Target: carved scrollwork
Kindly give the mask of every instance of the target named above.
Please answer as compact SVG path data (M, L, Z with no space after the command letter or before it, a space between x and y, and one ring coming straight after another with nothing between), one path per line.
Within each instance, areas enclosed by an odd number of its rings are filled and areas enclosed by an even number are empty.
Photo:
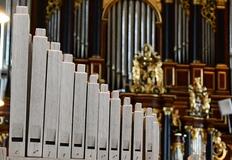
M221 133L219 131L215 131L213 135L213 156L214 160L221 160L225 159L226 156L228 151L227 152L227 148L225 142L224 143L221 139Z
M0 146L2 146L8 138L9 136L9 134L7 133L0 133Z
M48 0L48 3L46 9L46 20L48 21L49 20L51 16L55 11L60 9L62 4L62 0Z
M188 17L190 14L190 1L188 0L182 0L180 1L182 6L182 7Z
M206 19L206 22L210 24L212 28L212 29L215 33L216 29L216 1L211 1L203 0L202 3L202 7L201 12L202 16Z
M83 0L74 0L74 10L78 9L80 6Z

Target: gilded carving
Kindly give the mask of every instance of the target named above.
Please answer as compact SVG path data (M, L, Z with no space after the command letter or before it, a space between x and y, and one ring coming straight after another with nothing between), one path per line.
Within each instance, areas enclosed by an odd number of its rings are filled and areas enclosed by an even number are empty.
M191 130L192 140L197 139L199 136L202 137L203 143L206 143L207 141L207 135L204 129L202 128L192 128Z
M133 83L130 87L131 92L138 93L152 93L161 94L165 92L163 81L163 74L162 63L161 58L159 54L153 51L152 47L148 44L145 44L142 53L140 53L136 54L133 61L132 76Z
M80 6L82 2L82 0L74 0L74 8L75 10L80 7Z
M52 14L57 10L59 10L62 4L62 0L48 0L48 4L46 8L46 17L47 21L48 21Z
M180 117L179 110L175 109L172 114L172 123L174 130L178 131L176 132L181 131L181 125L182 127Z
M210 105L211 99L209 97L207 90L207 88L202 86L201 78L199 77L194 79L193 85L189 85L189 94L190 110L190 114L191 116L204 117L209 117L210 109Z
M215 131L213 135L213 159L216 160L221 160L225 159L226 156L228 151L227 152L227 148L225 142L224 143L221 139L221 133L219 131Z
M211 1L209 2L205 0L205 1L202 2L202 7L201 12L202 16L206 19L206 22L210 24L214 32L216 31L216 3L215 1Z
M220 9L225 9L227 1L228 0L216 0L217 4L217 8Z
M180 1L182 6L182 7L188 17L190 14L190 1L188 0L182 0Z
M9 134L7 133L0 133L0 142L1 146L6 140L7 142L7 140L9 136Z

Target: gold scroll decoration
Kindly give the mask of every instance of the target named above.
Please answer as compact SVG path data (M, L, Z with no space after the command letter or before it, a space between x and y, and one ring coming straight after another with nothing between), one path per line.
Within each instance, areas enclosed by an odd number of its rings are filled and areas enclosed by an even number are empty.
M220 132L216 130L213 134L213 159L216 160L221 160L225 159L226 156L228 151L227 152L227 148L225 142L224 143L221 139L221 134Z
M131 92L138 93L150 93L161 94L165 91L163 83L163 74L162 63L161 58L159 54L153 51L151 45L147 44L145 44L143 48L143 49L142 53L135 54L135 56L133 62L132 75L132 79L133 81L131 86L130 87Z
M155 10L155 11L157 18L157 23L160 24L162 23L162 18L161 13L162 7L161 0L142 0L146 3L150 5L153 10ZM119 1L121 0L103 0L103 7L102 5L103 9L102 18L103 20L107 20L108 18L108 10Z
M214 1L203 0L202 3L201 16L202 14L203 18L205 18L207 23L210 24L210 25L215 33L216 29L216 2Z
M210 99L207 91L207 87L203 87L201 80L202 81L200 77L198 77L194 79L193 85L189 85L188 89L189 93L190 111L190 115L193 116L200 117L204 117L208 118L209 117L210 109L210 105L211 99Z
M225 9L226 7L227 0L216 0L217 4L217 8L220 9Z
M74 10L78 9L80 6L82 2L82 0L74 0Z
M190 14L190 0L182 0L180 1L182 6L182 7L188 17Z
M48 4L46 8L46 20L48 21L49 20L51 16L55 11L60 9L62 4L62 0L48 0Z

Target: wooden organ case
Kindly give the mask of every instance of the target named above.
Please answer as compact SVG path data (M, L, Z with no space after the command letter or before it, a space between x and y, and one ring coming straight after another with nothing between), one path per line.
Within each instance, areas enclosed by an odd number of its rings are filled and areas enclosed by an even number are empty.
M160 158L164 160L184 158L185 159L193 153L192 147L199 145L193 138L207 142L202 145L206 159L212 159L215 154L210 143L221 144L220 138L225 142L228 152L225 159L231 158L231 136L228 132L227 121L220 114L217 102L222 99L230 98L230 84L227 49L228 19L227 14L229 3L224 0L207 1L185 0L166 0L162 1L156 0L103 0L100 17L100 30L96 31L99 35L98 40L99 53L95 55L91 53L91 36L89 32L92 24L89 17L89 7L93 2L88 0L74 2L74 21L70 24L74 27L70 31L72 41L63 38L61 32L64 27L62 21L62 1L57 1L56 6L50 10L47 20L47 35L49 41L62 41L61 45L70 42L73 48L74 59L66 56L65 60L58 56L61 47L55 42L48 48L45 43L43 49L58 53L56 60L48 61L48 69L56 72L56 67L50 68L49 63L53 63L58 66L58 63L74 63L79 64L74 78L81 81L87 78L87 74L99 73L99 78L107 81L110 90L117 89L123 89L123 93L113 92L110 102L114 103L116 115L107 111L107 97L109 93L106 85L101 85L99 96L102 96L102 101L86 101L86 106L92 106L96 103L100 103L105 109L99 109L99 114L108 114L115 117L109 122L104 119L98 119L104 124L109 123L117 128L109 133L103 131L98 134L98 128L105 129L103 125L96 126L92 120L96 115L88 110L86 123L80 124L81 132L64 125L62 118L69 122L70 118L66 114L62 114L52 122L42 129L38 129L39 125L43 124L43 120L38 124L34 121L28 123L35 123L28 131L28 135L24 135L25 120L21 119L17 120L17 125L12 125L17 128L11 133L10 138L15 142L20 140L19 148L24 148L25 142L32 140L28 147L32 146L40 151L33 154L33 150L27 150L28 157L38 154L42 157L51 156L56 157L56 150L59 158L65 154L73 158L81 158L85 151L87 159L100 159L106 155L104 151L109 152L108 156L122 155L130 159L136 156L147 159L150 153L148 148L157 143L157 139L152 139L152 144L145 140L142 148L137 147L136 137L146 136L147 132L142 132L139 127L132 126L140 130L132 135L126 134L122 136L123 142L121 142L120 135L134 129L123 126L121 131L118 130L118 119L130 120L132 111L137 122L132 125L140 124L141 116L146 112L145 120L154 119L151 114L156 113L161 128L160 141L164 144L160 146ZM149 43L162 57L163 82L167 92L160 94L132 93L128 91L132 83L133 58L142 48L145 43ZM206 87L211 99L211 112L208 118L195 117L189 114L190 103L189 99L188 86L194 82L197 77L201 77L201 85ZM89 94L96 94L94 89L98 84L95 76L90 76L89 83L92 91L88 91L83 88L73 88ZM130 116L124 117L119 113L120 107L118 108L119 98L130 97L131 102L126 98L124 102L124 112ZM64 100L60 99L61 111L66 111L74 116L82 116L74 109L64 110ZM38 136L37 131L41 131L45 139L38 145L34 144L39 141L37 136L30 139L31 135ZM110 139L103 143L104 137L108 134L115 134L116 139ZM56 80L61 85L74 79L64 79ZM37 36L45 37L44 31L38 29ZM71 69L67 66L61 69L68 74ZM153 127L157 128L157 123L150 126L145 124L145 128ZM51 78L63 73L58 72L47 79L55 80ZM135 104L141 102L144 108L150 108L146 111L141 109L141 104ZM79 102L74 99L74 103L82 103L81 99L86 97L79 98ZM87 72L80 65L85 63ZM66 54L68 46L63 45L64 50ZM59 131L54 127L61 123ZM62 91L67 92L66 87L61 87ZM12 133L22 137L11 137ZM47 152L41 152L42 145ZM115 147L119 142L122 148ZM18 151L22 156L25 151ZM85 126L89 132L85 134ZM10 160L14 153L10 152ZM199 154L199 149L193 151ZM135 110L130 109L133 104ZM9 113L4 111L3 116ZM53 110L45 112L50 114ZM46 102L47 106L52 102ZM49 119L50 115L44 115ZM78 120L72 122L78 124ZM177 126L181 121L181 127ZM80 155L74 155L76 151ZM97 110L93 107L92 112ZM86 144L83 143L86 137ZM25 33L28 28L24 28ZM154 134L152 129L150 134ZM148 135L148 140L152 138ZM212 140L217 138L217 142ZM58 88L53 86L54 90ZM20 12L24 12L23 8ZM90 125L96 127L88 127Z

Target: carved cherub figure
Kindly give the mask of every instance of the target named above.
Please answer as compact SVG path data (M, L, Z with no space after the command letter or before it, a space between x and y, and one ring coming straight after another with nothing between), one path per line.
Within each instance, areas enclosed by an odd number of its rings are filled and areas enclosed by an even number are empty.
M164 93L164 91L165 91L163 83L163 74L161 57L157 53L153 51L152 47L148 44L145 44L143 50L141 54L136 54L134 59L133 62L132 74L133 78L133 85L130 87L132 92L141 93L159 93L157 94Z
M193 85L189 85L189 94L190 110L190 114L194 116L206 116L207 118L209 117L210 109L210 105L211 99L209 97L207 90L207 88L202 86L201 79L202 78L198 77L194 79Z

